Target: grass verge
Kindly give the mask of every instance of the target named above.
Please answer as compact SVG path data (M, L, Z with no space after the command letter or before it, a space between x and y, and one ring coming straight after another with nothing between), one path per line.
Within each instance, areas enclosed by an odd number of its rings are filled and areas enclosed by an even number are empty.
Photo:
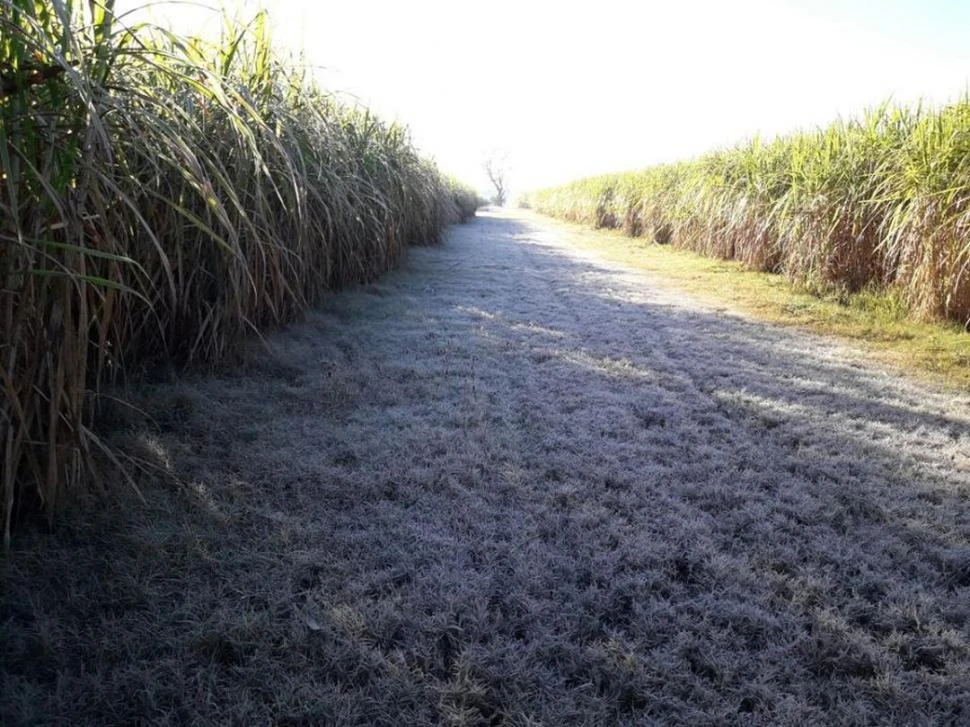
M815 293L774 274L749 270L738 261L709 258L687 250L650 242L643 238L632 238L617 230L605 229L591 230L581 225L542 217L543 223L558 226L577 247L596 252L611 261L628 265L663 278L665 282L686 292L773 323L795 326L817 333L837 336L850 340L881 361L911 374L962 389L970 388L970 337L958 323L916 321L908 316L907 308L895 291L865 289L854 293Z

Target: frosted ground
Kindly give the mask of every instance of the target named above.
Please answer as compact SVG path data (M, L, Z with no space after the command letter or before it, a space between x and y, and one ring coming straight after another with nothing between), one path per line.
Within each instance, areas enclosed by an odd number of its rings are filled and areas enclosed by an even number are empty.
M663 282L577 252L560 233L532 219L493 212L451 232L443 247L412 250L407 268L353 292L336 294L304 323L271 336L240 369L146 388L136 398L152 418L118 415L113 440L148 463L139 478L147 505L132 498L106 513L83 508L48 535L22 534L4 566L0 613L0 720L7 724L352 724L451 725L956 724L970 721L970 397L902 379L836 342L759 323L665 289Z

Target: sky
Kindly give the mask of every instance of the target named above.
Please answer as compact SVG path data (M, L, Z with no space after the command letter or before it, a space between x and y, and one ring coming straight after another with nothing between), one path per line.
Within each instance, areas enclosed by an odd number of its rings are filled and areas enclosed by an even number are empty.
M513 194L598 173L627 170L690 157L760 134L767 136L825 124L837 118L855 115L887 99L942 104L964 93L970 80L970 0L678 0L602 0L590 1L504 0L470 3L459 0L239 0L225 5L247 17L263 6L268 10L278 46L303 52L324 87L355 97L387 119L407 123L417 146L446 170L487 192L483 163L490 155L504 160ZM205 11L178 3L153 4L154 19L191 32L215 27ZM118 0L119 12L143 3Z

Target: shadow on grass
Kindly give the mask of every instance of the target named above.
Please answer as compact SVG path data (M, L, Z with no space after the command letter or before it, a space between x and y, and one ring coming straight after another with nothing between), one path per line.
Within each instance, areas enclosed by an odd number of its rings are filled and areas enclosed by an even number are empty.
M569 254L550 233L513 219L486 217L454 231L443 248L412 250L410 269L330 300L304 324L282 332L236 374L139 389L133 395L155 422L126 421L113 440L157 466L142 483L148 503L138 503L118 482L112 504L80 507L61 521L53 535L22 533L3 565L0 629L4 672L0 717L6 723L542 724L957 723L965 719L970 682L970 478L967 400L875 372L823 339L754 323L673 299L641 278Z

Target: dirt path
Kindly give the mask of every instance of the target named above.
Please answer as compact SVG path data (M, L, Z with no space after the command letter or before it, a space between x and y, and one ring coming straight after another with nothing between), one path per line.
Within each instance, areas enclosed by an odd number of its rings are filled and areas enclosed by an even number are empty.
M899 380L831 341L753 322L671 294L655 281L570 250L553 232L510 215L488 215L453 231L444 247L413 250L408 268L355 292L336 295L306 322L270 338L271 348L240 373L156 387L141 394L156 426L114 435L178 476L143 479L148 506L127 503L106 515L68 520L54 537L24 535L4 569L1 721L6 723L297 724L966 724L970 717L970 399Z

